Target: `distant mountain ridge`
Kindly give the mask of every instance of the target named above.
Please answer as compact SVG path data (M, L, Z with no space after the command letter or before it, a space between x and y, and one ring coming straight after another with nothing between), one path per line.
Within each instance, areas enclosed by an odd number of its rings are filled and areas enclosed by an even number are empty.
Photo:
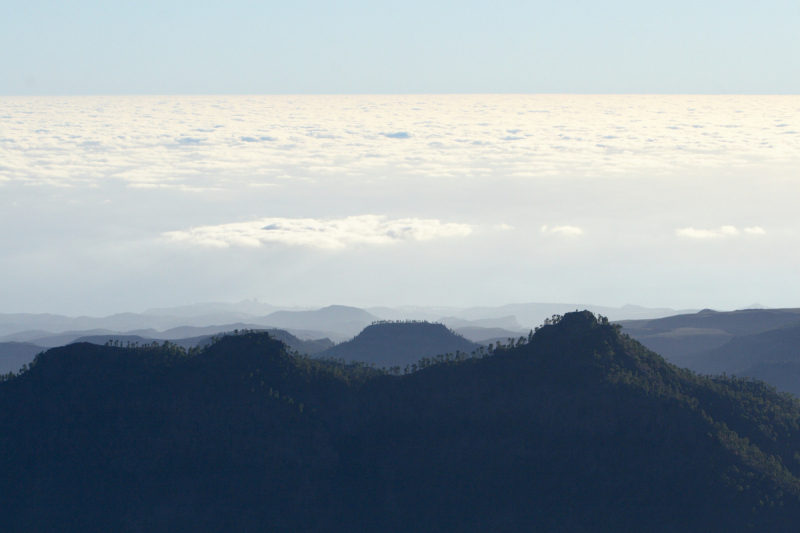
M699 372L710 374L727 374L764 380L775 386L780 390L790 392L800 398L800 323L797 323L746 335L734 336L722 346L681 357L675 357L672 362Z
M781 390L800 396L800 309L765 309L752 307L727 313L705 310L693 315L680 315L651 321L622 321L623 330L649 348L661 354L673 363L700 373L713 374L727 374L764 380Z
M379 318L360 308L338 305L334 305L311 311L277 311L266 316L262 320L275 327L284 328L309 329L323 331L333 331L350 335L355 335L372 322Z
M800 323L800 309L790 308L786 309L749 309L726 312L720 312L706 309L694 314L677 315L653 320L618 321L624 331L651 349L669 359L678 358L682 363L689 364L691 355L722 346L736 336L753 334L793 324Z
M183 338L150 338L137 335L99 335L79 337L69 344L83 342L100 345L111 344L115 346L126 346L134 344L143 345L168 341L185 349L200 347L211 344L214 335L222 332L216 332L212 334ZM232 328L224 330L224 334L236 331L260 331L268 334L273 338L285 343L289 349L304 354L317 354L335 345L328 339L301 340L287 331L275 329Z
M441 321L446 317L468 321L488 321L513 317L526 330L540 324L546 318L555 314L562 314L580 308L599 313L613 320L640 318L653 318L678 314L682 312L669 309L651 309L628 305L618 308L588 305L548 303L513 304L496 307L474 307L470 308L414 306L357 308L349 306L333 306L315 309L300 309L275 306L254 301L234 303L211 303L149 309L144 313L120 313L104 317L73 317L51 314L34 314L28 313L6 314L0 313L0 342L14 340L9 335L30 331L38 331L50 336L65 332L99 330L124 333L151 329L161 331L182 326L201 327L223 324L245 323L263 327L277 327L283 329L314 330L334 340L343 340L356 334L357 325L365 326L375 320L418 320ZM509 327L505 325L486 323L490 327ZM338 324L343 324L342 330L330 329ZM462 324L454 327L476 326L479 324ZM336 312L341 312L341 317L335 317Z

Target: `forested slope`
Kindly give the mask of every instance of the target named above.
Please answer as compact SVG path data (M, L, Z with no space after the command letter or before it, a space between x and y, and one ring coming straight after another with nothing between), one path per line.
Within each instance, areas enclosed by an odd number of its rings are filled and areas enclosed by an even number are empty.
M796 531L800 515L800 409L797 400L756 381L701 377L675 367L587 312L568 314L556 324L541 327L527 344L498 350L484 358L448 357L426 359L418 371L397 377L358 365L347 366L288 354L283 344L260 332L225 337L204 350L187 351L175 346L133 349L77 344L45 352L28 372L0 384L0 502L0 531L478 531L670 531Z

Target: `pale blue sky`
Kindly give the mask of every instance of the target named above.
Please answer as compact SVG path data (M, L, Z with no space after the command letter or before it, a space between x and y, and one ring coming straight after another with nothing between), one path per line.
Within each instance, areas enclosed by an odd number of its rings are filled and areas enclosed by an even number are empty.
M568 1L539 2L349 1L219 2L197 1L121 2L3 1L0 5L0 95L161 94L304 94L527 93L798 94L800 80L800 1Z

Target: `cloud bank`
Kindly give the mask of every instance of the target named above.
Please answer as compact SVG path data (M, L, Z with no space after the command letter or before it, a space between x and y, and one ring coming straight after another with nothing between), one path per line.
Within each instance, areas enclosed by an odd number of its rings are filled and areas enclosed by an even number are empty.
M583 234L583 230L581 228L567 225L563 226L548 227L547 225L543 225L540 231L544 234L554 234L570 236L575 236Z
M696 229L692 227L676 229L676 236L694 239L713 239L739 235L740 232L735 226L723 226L716 229ZM761 227L744 228L745 233L751 235L762 235L766 233Z
M162 236L171 241L218 247L241 246L256 247L269 243L291 246L302 246L326 249L341 249L351 245L385 245L406 241L422 241L440 238L468 236L472 231L471 225L454 223L443 223L438 220L410 218L391 220L385 220L385 216L363 215L333 220L277 218L265 218L249 222L197 227L184 231L167 232Z
M0 181L53 186L97 186L110 181L130 186L204 190L304 179L360 180L389 175L433 179L484 179L488 176L518 180L563 175L597 177L633 175L648 178L673 175L686 170L800 164L800 96L734 96L451 95L363 96L88 97L0 98Z

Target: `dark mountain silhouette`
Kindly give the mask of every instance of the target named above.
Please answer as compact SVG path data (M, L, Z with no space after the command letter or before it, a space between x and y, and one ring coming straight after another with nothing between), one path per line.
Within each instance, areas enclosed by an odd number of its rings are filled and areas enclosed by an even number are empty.
M37 354L45 350L44 348L30 343L12 342L4 342L0 344L0 375L4 375L10 372L16 373L19 372L23 365L29 364Z
M416 364L422 357L433 357L443 354L459 352L470 353L481 348L479 344L472 342L461 336L454 333L442 324L423 322L379 322L367 327L351 340L337 345L319 354L321 356L349 362L353 360L388 368L396 366L403 368L407 365Z
M83 332L73 332L39 337L28 343L14 342L0 343L0 375L10 372L17 372L22 366L30 363L36 354L50 347L62 346L67 344L85 342L101 345L110 344L123 347L134 344L141 346L167 341L187 349L203 346L210 343L212 336L222 333L248 329L267 331L275 338L286 343L291 350L304 354L317 354L335 345L329 338L301 339L289 332L276 329L268 329L240 324L233 324L225 326L211 326L202 328L190 327L181 327L161 332L146 330L138 334L108 332L104 330ZM188 337L179 336L199 332L207 332L204 334Z
M686 314L651 320L637 320L619 321L625 332L652 350L671 360L678 358L683 365L688 362L687 356L720 347L736 336L749 335L792 324L800 323L800 309L748 309L729 312L719 312L707 309L694 314Z
M386 375L367 367L294 356L262 332L225 337L206 349L188 352L174 345L132 349L77 343L40 354L30 371L0 384L0 491L2 532L72 531L483 532L615 532L796 531L800 515L800 403L757 381L700 376L672 365L587 312L566 314L560 322L540 328L527 344L498 350L484 358L444 357L423 362L422 369L404 376Z
M211 344L213 335L202 335L194 337L174 339L154 338L143 337L136 335L126 335L103 335L80 337L73 342L77 343L84 342L93 344L104 345L108 343L117 346L127 346L135 343L139 345L150 344L154 342L161 344L166 340L187 350L193 348ZM253 330L267 332L272 337L285 343L290 350L305 354L317 354L335 345L328 339L302 340L288 332L276 329L268 329L266 330ZM237 330L227 330L232 332Z

